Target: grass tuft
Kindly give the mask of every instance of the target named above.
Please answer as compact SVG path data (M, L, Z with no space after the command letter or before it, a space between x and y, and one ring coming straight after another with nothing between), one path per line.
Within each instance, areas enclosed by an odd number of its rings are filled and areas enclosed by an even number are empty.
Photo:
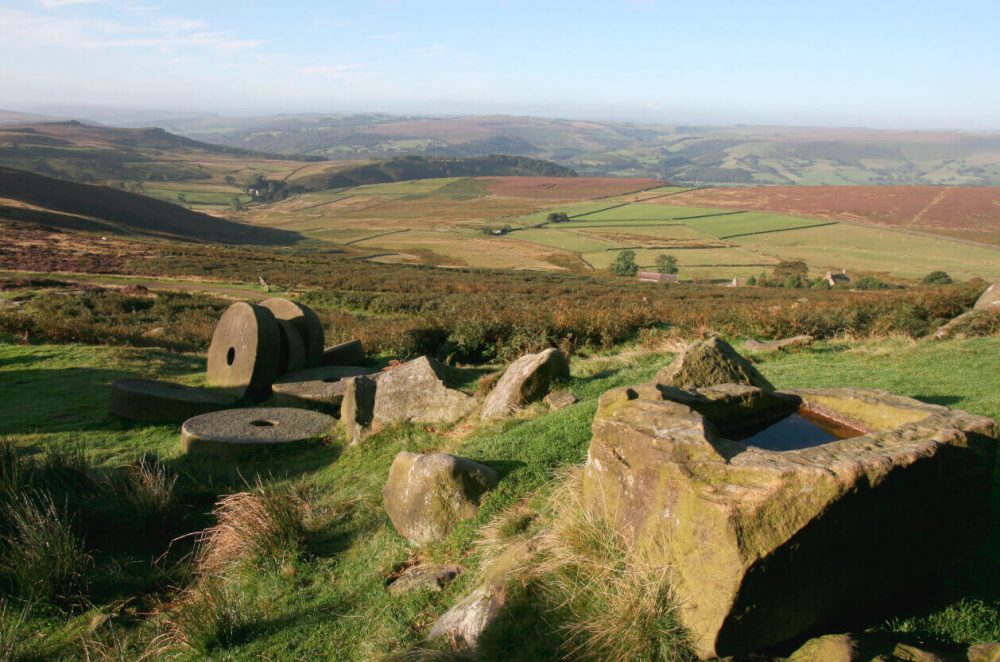
M133 464L127 465L112 473L105 486L109 499L125 510L132 521L140 527L165 520L170 514L175 502L174 490L178 479L177 475L169 471L165 465L155 456L143 456Z
M162 649L187 650L199 656L208 656L221 649L226 649L252 638L262 622L267 622L264 604L257 584L253 582L242 582L229 578L217 576L204 576L188 593L168 623L170 629Z
M66 606L86 587L88 572L93 565L92 559L73 530L67 517L55 504L48 493L34 492L16 495L7 502L3 516L7 531L0 541L3 554L0 558L0 573L15 595L28 600L49 601Z
M0 662L15 662L24 659L28 656L30 641L33 630L29 622L29 618L31 611L31 603L25 603L18 607L0 597Z
M258 478L256 485L250 490L223 497L216 505L214 512L218 524L205 530L198 540L195 562L198 572L204 575L216 574L244 562L274 563L297 555L305 540L308 505L288 484L265 484Z

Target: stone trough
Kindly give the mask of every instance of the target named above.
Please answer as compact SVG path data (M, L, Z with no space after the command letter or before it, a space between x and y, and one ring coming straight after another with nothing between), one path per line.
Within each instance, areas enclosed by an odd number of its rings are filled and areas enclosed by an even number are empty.
M724 384L687 391L655 383L610 391L600 399L585 471L584 496L588 508L608 519L670 571L680 616L703 658L751 653L818 629L843 625L845 620L881 618L894 606L932 590L936 572L974 535L986 512L999 427L994 420L877 391L860 389L806 389L776 392L749 385Z

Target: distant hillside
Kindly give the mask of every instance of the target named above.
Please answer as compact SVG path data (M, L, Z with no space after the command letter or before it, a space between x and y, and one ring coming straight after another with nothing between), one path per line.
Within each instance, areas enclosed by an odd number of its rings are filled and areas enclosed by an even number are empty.
M210 169L198 161L202 157L230 156L245 159L288 159L282 156L230 146L219 146L176 135L159 128L143 128L127 129L90 125L75 121L0 126L0 165L25 170L52 177L87 183L103 183L207 180L211 178ZM305 160L320 161L323 157L313 155Z
M1000 185L1000 135L951 131L900 131L803 127L646 125L623 122L594 121L512 116L405 117L382 115L320 115L313 114L244 118L199 118L195 121L173 120L167 124L174 132L236 147L288 154L311 154L336 159L386 159L404 155L465 157L509 153L550 160L587 176L654 177L691 185L772 184L795 185Z
M400 157L385 161L362 165L328 174L323 173L299 179L295 182L306 189L318 190L403 181L451 177L496 176L525 176L576 177L577 173L572 169L547 161L529 158L494 154L489 156L465 158L451 158L412 156Z
M196 212L174 204L112 188L59 180L20 170L0 166L0 219L28 221L44 226L122 234L133 234L189 241L241 244L288 245L296 243L300 237L297 233L247 225Z

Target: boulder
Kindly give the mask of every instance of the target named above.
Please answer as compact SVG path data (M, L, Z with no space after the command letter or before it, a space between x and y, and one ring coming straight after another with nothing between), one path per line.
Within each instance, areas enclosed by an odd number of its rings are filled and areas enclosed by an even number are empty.
M383 493L384 507L397 531L413 543L433 542L445 538L457 522L475 517L481 496L495 487L498 480L497 474L491 468L467 459L443 453L423 454L400 452L393 461Z
M438 423L452 423L469 415L475 407L475 400L465 393L448 387L445 382L448 377L448 368L435 360L424 356L401 365L378 375L373 416L373 423L386 424L405 422Z
M526 404L540 399L547 394L553 381L569 377L569 361L559 349L551 348L539 353L522 356L510 365L486 399L481 412L482 421L506 416Z
M345 428L350 445L355 445L360 442L369 430L373 421L376 390L377 386L374 379L364 376L359 376L346 379L345 384L340 419Z
M367 368L352 366L327 366L291 372L276 380L272 388L277 403L294 405L311 404L334 411L339 409L344 396L349 378L369 374L373 371Z
M929 646L915 638L893 633L863 633L859 634L834 634L817 637L809 640L788 657L785 662L966 662L997 662L989 657L980 657L979 650L988 651L989 644L974 646L965 649L955 646ZM905 638L910 641L900 641Z
M974 337L997 335L1000 331L1000 306L994 310L970 310L956 317L936 330L933 337L936 340L960 339Z
M876 620L933 588L935 576L955 552L972 541L985 518L999 426L990 419L881 392L859 389L807 389L774 393L746 386L727 385L691 392L652 384L609 391L600 399L584 474L584 502L595 515L603 516L656 562L670 569L680 617L702 657L748 654L849 618ZM767 450L725 437L720 430L735 430L741 420L756 422L786 414L791 404L864 432L859 436L788 451Z
M793 348L799 348L811 346L814 341L813 336L807 335L799 335L791 337L777 340L767 341L759 341L755 339L749 339L744 344L744 348L750 351L765 353L778 351Z
M366 361L366 353L363 345L361 341L356 339L326 348L323 352L321 361L321 365L327 366L338 365L354 365Z
M544 402L553 410L561 410L577 402L578 400L574 394L564 390L558 390L550 393L545 397Z
M127 419L148 423L179 423L194 416L235 406L235 398L230 395L168 382L140 379L120 379L112 382L108 406L110 412Z
M997 310L1000 306L1000 281L996 281L988 287L986 291L980 296L974 306L974 310Z
M387 591L391 594L396 595L419 590L438 592L442 590L454 580L463 570L459 565L419 565L408 568L388 584Z
M208 352L207 379L210 386L226 390L236 397L260 402L270 396L272 384L279 374L280 338L279 326L272 312L267 308L242 302L231 304L222 316L214 331Z
M181 446L188 454L211 455L248 455L269 449L284 447L320 440L334 430L336 419L318 412L300 409L280 408L253 408L233 409L205 414L191 418L184 422L181 429Z
M688 390L728 383L745 384L773 390L773 387L748 360L743 357L724 341L716 337L696 342L690 345L667 366L656 375L655 381L660 384Z

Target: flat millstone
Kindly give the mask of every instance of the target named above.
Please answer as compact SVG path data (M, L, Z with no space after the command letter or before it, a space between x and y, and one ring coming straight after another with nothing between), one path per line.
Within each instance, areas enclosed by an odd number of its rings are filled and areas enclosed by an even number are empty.
M261 301L260 305L270 310L278 320L286 320L294 324L299 331L305 344L306 360L304 367L314 367L319 365L324 353L324 331L322 323L316 313L306 305L281 298L272 298Z
M264 400L270 393L271 384L278 376L280 345L280 335L278 323L269 309L239 301L227 309L216 326L208 353L207 378L209 385L227 390L239 398L246 397L256 401Z
M112 383L108 406L110 412L127 419L150 423L177 423L191 417L233 406L236 399L229 395L168 382L142 379L119 379Z
M291 398L326 405L339 406L344 396L348 378L372 374L372 369L355 366L327 366L291 372L278 379L273 385L273 392L282 399Z
M184 449L190 453L195 447L213 445L217 447L272 447L297 442L319 439L329 434L336 426L336 419L318 412L302 409L277 407L279 408L244 408L215 412L194 417L185 421L181 429L181 442Z

